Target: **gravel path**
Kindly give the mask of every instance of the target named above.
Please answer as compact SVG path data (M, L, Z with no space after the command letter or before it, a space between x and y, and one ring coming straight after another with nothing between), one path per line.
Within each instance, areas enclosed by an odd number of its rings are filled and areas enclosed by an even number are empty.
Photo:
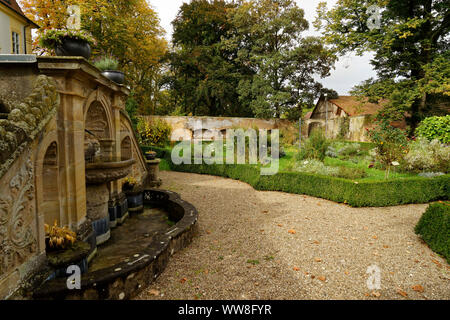
M445 260L433 253L414 232L414 227L427 206L423 204L381 208L353 208L326 200L306 196L274 192L259 192L244 183L219 177L162 171L163 188L180 193L183 199L195 205L199 212L199 231L192 244L172 257L166 269L154 283L140 295L138 299L375 299L450 299L450 267ZM369 290L366 283L370 275L365 272L374 264L381 270L381 290Z

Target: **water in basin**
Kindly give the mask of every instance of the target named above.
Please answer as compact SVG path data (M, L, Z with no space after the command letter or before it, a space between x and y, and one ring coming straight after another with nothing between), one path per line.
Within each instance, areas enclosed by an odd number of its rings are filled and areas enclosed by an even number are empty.
M162 209L152 208L145 208L143 213L138 215L134 215L128 218L123 225L111 230L111 238L104 244L98 247L96 256L91 262L89 266L89 272L91 272L113 266L129 258L132 258L134 254L139 253L151 243L154 236L159 232L163 232L170 228L172 222L168 221L167 215Z

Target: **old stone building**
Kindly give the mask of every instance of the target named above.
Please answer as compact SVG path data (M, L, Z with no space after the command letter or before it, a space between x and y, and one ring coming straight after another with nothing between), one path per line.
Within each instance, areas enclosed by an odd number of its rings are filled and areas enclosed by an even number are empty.
M320 128L325 132L327 137L332 138L342 137L347 140L358 141L367 141L366 128L372 127L372 121L371 117L383 108L384 103L376 104L368 102L367 99L361 101L357 97L351 96L341 96L336 99L326 99L322 96L318 101L315 108L309 116L309 118L305 120L305 124L302 129L303 135L309 136L313 129ZM400 123L396 126L404 126L404 123Z

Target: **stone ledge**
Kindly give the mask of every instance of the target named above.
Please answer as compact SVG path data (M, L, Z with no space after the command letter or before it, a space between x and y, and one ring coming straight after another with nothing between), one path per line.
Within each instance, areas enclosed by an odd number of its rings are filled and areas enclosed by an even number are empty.
M33 293L33 298L38 300L67 299L77 299L96 300L100 299L115 300L129 299L133 297L150 284L163 272L171 255L190 244L196 231L198 216L196 208L188 202L182 200L178 194L170 191L155 189L144 190L144 205L154 205L166 209L170 219L179 220L176 224L164 233L157 235L145 250L134 255L131 260L125 261L114 266L83 275L81 283L81 290L71 290L67 289L65 278L53 280L45 283Z

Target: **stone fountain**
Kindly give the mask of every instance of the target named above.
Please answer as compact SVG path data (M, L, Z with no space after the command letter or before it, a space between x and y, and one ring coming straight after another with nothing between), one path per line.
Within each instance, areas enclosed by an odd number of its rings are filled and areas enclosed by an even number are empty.
M117 199L117 195L111 193L110 183L119 180L127 176L131 173L131 167L136 161L133 159L122 160L113 158L114 140L110 139L99 139L100 151L100 155L95 157L92 162L86 163L86 191L87 219L91 222L96 235L96 245L102 244L110 238L110 218L111 208L115 211ZM120 208L125 207L123 204L119 204ZM122 212L121 217L125 216Z

